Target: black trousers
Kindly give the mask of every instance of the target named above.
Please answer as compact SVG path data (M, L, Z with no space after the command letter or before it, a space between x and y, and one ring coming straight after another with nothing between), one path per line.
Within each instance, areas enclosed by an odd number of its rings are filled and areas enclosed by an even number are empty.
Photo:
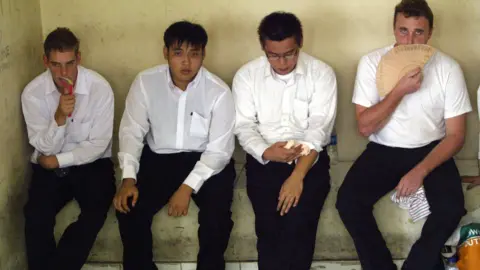
M378 228L372 212L374 204L382 197L396 187L403 176L428 155L438 142L432 143L424 147L413 149L393 148L371 142L350 169L339 191L336 205L342 220L353 239L363 270L384 270L397 269L393 262L391 254ZM424 179L424 186L431 213L423 227L421 236L411 249L402 269L409 270L421 270L444 269L440 257L441 248L454 230L465 213L464 200L460 176L453 159L450 159L434 170Z
M252 204L255 215L255 226L257 238L258 264L260 270L310 270L315 247L316 235L320 214L326 197L330 189L329 158L326 152L322 151L317 162L310 170L304 180L303 192L298 205L282 217L277 210L278 199L282 184L291 174L295 166L284 163L270 162L264 166L251 156L247 155L246 171L248 196Z
M117 212L117 218L119 222L119 227L124 249L123 254L123 270L147 270L158 269L153 262L152 237L151 226L154 215L166 205L171 197L184 181L200 158L201 153L186 152L173 154L156 154L146 145L143 150L140 162L140 168L137 178L137 187L139 191L139 196L136 206L127 214ZM225 270L224 253L227 247L233 225L231 218L231 205L233 198L233 188L236 175L233 159L223 171L207 180L203 185L198 193L191 196L200 210L198 217L199 227L198 235L200 248L197 260L197 270Z
M80 270L85 262L93 245L98 233L103 226L115 192L115 182L113 162L106 157L89 164L69 168L69 173L63 177L59 177L53 170L47 170L36 164L32 164L33 174L29 190L28 201L24 208L26 246L29 270ZM81 210L77 220L67 227L57 246L54 237L55 216L72 199L76 200Z

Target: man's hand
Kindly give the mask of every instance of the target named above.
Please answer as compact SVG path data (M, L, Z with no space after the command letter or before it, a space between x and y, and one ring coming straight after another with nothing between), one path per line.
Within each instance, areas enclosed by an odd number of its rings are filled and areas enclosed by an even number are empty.
M172 196L169 201L168 211L168 215L176 217L185 216L188 214L189 203L193 189L187 185L186 184L182 184L178 189Z
M301 156L302 149L302 145L298 145L298 146L290 149L286 149L284 148L287 143L288 142L277 142L266 149L262 156L264 160L267 160L277 162L282 162L287 163L292 161L296 159Z
M396 189L397 193L397 197L409 196L410 195L416 192L423 184L424 178L428 175L427 171L417 167L416 167L411 170L404 176L403 176L398 185L395 189Z
M402 96L405 95L416 92L421 86L423 78L423 76L421 68L416 68L415 70L411 71L401 78L395 87L394 90L401 94Z
M303 189L303 181L304 177L295 172L293 172L287 180L283 184L279 196L279 201L277 207L277 211L280 211L280 215L282 216L288 213L288 212L292 206L295 207L298 205Z
M58 126L62 126L64 125L69 114L70 114L74 111L75 103L75 95L70 95L67 89L64 89L64 94L60 96L59 103L55 115L55 119L57 123Z
M50 170L52 170L58 168L59 166L58 160L56 156L54 155L48 156L40 155L37 159L38 164L39 164L44 168Z
M130 212L130 209L128 205L128 200L131 196L132 198L132 207L135 207L135 205L137 201L139 196L139 192L135 184L135 179L131 178L128 178L124 179L122 184L118 192L115 196L113 201L115 209L122 213L126 214L126 213Z
M467 190L469 190L476 187L480 185L480 176L463 176L462 179L462 183L469 183L468 187L467 185Z

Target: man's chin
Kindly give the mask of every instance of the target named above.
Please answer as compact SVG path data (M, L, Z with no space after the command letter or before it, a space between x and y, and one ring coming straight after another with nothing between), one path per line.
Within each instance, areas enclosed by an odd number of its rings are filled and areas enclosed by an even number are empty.
M283 69L285 70L279 69L275 69L275 72L280 75L286 75L292 72L294 70L292 69Z

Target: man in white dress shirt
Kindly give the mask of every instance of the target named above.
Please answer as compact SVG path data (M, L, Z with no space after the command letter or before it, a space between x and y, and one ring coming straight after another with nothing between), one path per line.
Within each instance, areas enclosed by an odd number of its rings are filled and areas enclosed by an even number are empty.
M352 237L361 263L364 270L390 270L397 269L393 262L391 254L378 228L372 212L374 204L386 194L396 188L398 196L407 196L414 193L423 185L431 213L423 227L421 236L412 247L402 269L407 270L421 270L444 269L440 256L441 249L465 213L461 179L453 158L462 147L464 142L466 114L472 110L462 71L458 63L453 59L439 51L432 56L422 71L417 69L404 76L387 96L380 99L375 83L376 71L381 58L396 45L415 44L426 44L432 35L433 25L433 14L427 2L421 1L404 0L396 6L394 13L394 32L396 44L376 50L364 56L359 62L353 98L355 104L359 132L370 140L366 149L350 169L338 193L337 208L344 224Z
M66 28L58 28L47 36L44 45L44 63L47 70L27 85L21 97L23 112L27 127L29 141L35 150L31 158L33 174L29 189L28 200L24 210L26 245L29 270L62 270L67 269L80 270L85 262L98 233L103 225L115 192L115 181L113 164L111 160L111 143L113 126L114 106L113 92L108 82L100 75L93 71L80 66L79 41L71 31ZM56 214L72 199L76 200L81 210L77 220L66 229L57 245L53 235ZM61 77L68 78L74 85L72 94L62 84Z
M176 217L187 216L191 197L200 209L198 218L199 224L199 251L197 265L198 270L225 270L224 253L227 247L233 223L230 210L232 201L235 176L234 163L232 157L234 146L234 106L230 89L223 81L202 66L208 37L202 26L185 21L171 24L164 34L164 56L169 65L160 65L141 72L133 82L126 101L126 106L119 131L120 143L119 159L123 174L123 183L114 200L124 249L123 256L123 265L125 270L146 270L157 269L153 262L151 226L153 217L163 206L168 205L168 215Z
M301 51L303 39L301 21L292 13L274 12L263 19L258 29L260 43L265 54L243 66L234 77L233 88L236 111L235 133L247 155L246 171L248 195L254 209L258 256L259 270L309 270L312 262L319 216L325 199L330 189L329 158L326 151L336 115L337 95L336 77L331 67L319 60ZM285 150L286 145L289 140L294 140L297 146ZM302 146L307 152L302 156Z

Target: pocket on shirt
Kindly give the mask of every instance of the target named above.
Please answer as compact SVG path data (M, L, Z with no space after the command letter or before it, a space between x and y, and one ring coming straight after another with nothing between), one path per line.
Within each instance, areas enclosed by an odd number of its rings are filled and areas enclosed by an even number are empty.
M308 126L308 103L304 101L302 101L298 99L294 99L293 106L293 114L295 122L302 128L307 128Z
M203 117L199 114L195 112L192 112L192 115L190 127L190 135L193 136L198 137L205 138L208 136L209 130L209 121L208 119Z
M87 141L90 133L91 123L91 121L87 122L79 123L72 122L74 123L71 123L71 128L70 137L69 141L79 143L85 141Z

